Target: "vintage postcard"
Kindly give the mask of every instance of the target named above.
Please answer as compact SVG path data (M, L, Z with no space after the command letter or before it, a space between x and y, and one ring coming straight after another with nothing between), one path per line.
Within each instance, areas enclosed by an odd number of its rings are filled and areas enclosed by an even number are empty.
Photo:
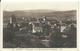
M50 51L48 50L55 51L65 51L70 50L75 51L79 51L79 41L78 37L79 37L77 32L78 26L77 27L78 23L77 24L78 20L79 14L78 16L79 8L79 2L74 0L72 1L56 1L50 2L46 1L42 2L44 1L32 1L34 2L28 1L30 2L23 0L24 1L19 0L21 1L7 1L3 0L1 4L2 10L1 8L2 12L2 16L1 16L3 20L2 26L3 28L2 27L3 32L1 36L2 41L1 39L2 45L1 47L3 51L8 51L10 50L15 51L19 50L18 51L28 50L32 51L30 50L38 51L42 50L46 51L46 50Z

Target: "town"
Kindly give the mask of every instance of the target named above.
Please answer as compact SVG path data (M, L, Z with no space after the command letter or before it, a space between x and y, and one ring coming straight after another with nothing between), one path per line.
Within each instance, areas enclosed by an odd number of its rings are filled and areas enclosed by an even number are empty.
M3 41L4 46L2 47L7 48L64 48L62 47L67 48L75 48L76 46L76 21L70 20L65 21L54 19L49 19L48 17L44 16L36 18L32 17L25 18L25 17L20 18L16 18L15 14L14 16L13 14L9 19L9 21L6 27L6 28L3 29L3 37L4 43Z

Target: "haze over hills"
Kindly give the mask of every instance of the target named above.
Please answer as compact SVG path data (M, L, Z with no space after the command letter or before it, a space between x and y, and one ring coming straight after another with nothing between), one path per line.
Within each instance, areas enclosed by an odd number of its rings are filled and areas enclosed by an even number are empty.
M63 11L59 11L49 10L19 10L17 11L5 11L3 12L4 20L9 19L7 18L12 17L10 16L14 14L14 15L19 18L23 17L27 18L25 17L37 17L35 18L44 16L49 17L55 19L55 18L61 20L65 19L69 19L76 20L76 10Z

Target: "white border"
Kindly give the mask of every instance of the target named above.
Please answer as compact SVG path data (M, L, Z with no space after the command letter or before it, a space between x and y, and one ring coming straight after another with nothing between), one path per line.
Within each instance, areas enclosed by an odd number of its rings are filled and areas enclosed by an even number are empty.
M79 12L80 14L79 10L80 12L79 8L79 4L78 2L77 14L77 24L78 22L77 27L77 42L78 40L77 45L78 43L77 48L9 48L11 49L7 48L3 48L3 25L2 27L3 23L3 7L2 3L9 2L65 2L63 1L68 2L68 1L71 2L77 2L80 0L2 0L1 7L1 15L0 20L1 18L0 23L0 29L1 27L0 32L1 32L0 37L1 35L0 40L0 46L1 44L0 49L1 47L0 51L43 51L41 50L46 51L46 50L49 51L71 51L69 50L74 51L79 51L80 43L79 45L80 41L80 37L78 36L80 36L79 32L80 34L80 28L79 30L80 27L80 23L79 25L80 19L79 15L80 16Z

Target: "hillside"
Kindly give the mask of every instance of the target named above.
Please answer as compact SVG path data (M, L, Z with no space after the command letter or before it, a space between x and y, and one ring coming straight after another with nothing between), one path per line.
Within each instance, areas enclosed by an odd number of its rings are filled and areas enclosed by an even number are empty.
M9 19L7 18L12 17L10 16L14 14L16 17L22 18L20 17L37 17L35 18L45 16L47 17L54 18L55 20L55 18L60 20L69 19L76 20L76 10L63 11L59 11L49 10L20 10L22 11L19 10L17 11L4 11L3 14L4 20Z

